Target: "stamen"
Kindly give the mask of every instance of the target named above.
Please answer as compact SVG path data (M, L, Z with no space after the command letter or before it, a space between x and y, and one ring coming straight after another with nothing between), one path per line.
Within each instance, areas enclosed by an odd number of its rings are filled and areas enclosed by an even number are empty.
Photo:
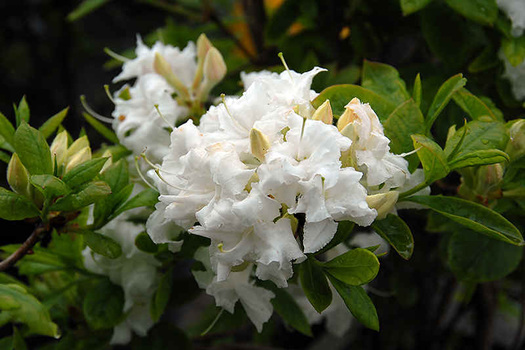
M240 128L246 131L248 131L248 129L241 125L233 116L229 110L225 100L225 95L223 92L220 96L222 100L223 105L224 105L228 115L229 115L232 121Z
M168 126L170 134L173 130L173 127L163 115L160 110L158 104L155 104L154 107L159 115L164 121Z
M130 61L130 59L121 55L116 53L110 49L106 47L105 49L104 47L104 51L108 56L112 57L112 58L122 62L126 62Z
M208 332L212 330L215 325L218 321L222 314L223 314L224 310L222 307L221 309L216 317L212 322L200 335L203 336L207 334Z
M156 191L158 190L153 186L153 185L148 182L142 173L139 166L138 161L140 157L139 156L135 156L135 167L139 175L143 181L145 183L152 189Z
M106 94L111 102L116 105L115 100L113 98L109 89L109 85L105 84L104 87Z
M399 155L399 156L404 157L406 157L418 152L418 151L424 147L421 146L416 149L412 151L400 154Z
M106 123L113 123L114 118L109 118L101 115L94 111L87 103L86 99L84 95L81 95L80 97L81 103L85 110L94 117L99 120Z
M284 58L284 56L282 52L279 52L278 56L281 60L282 64L284 65L285 69L288 73L292 82L294 81L293 77L287 64Z

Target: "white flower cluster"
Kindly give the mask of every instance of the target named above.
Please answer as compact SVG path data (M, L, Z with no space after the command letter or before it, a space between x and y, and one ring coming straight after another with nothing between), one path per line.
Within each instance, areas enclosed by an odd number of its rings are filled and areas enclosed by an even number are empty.
M88 246L83 252L85 266L90 272L108 276L112 283L121 286L124 292L125 300L123 312L128 316L114 328L111 344L127 344L131 339L132 331L141 336L145 336L154 323L150 315L150 303L158 284L158 276L157 269L160 263L153 255L140 251L135 245L135 239L138 234L144 231L144 226L126 221L126 214L122 214L103 227L99 232L117 241L122 249L122 255L114 260L95 253Z
M516 99L521 101L525 100L525 60L518 65L514 67L509 61L503 52L500 52L500 59L504 62L505 71L503 75L509 81L511 88L513 94Z
M394 208L397 197L396 189L405 187L413 182L404 159L391 153L380 122L370 106L354 98L346 107L346 111L339 119L337 126L332 125L332 112L328 102L315 111L310 102L317 94L310 88L313 77L324 69L316 68L303 74L288 70L280 74L266 72L243 75L247 89L241 97L228 97L219 105L210 108L197 126L190 120L172 132L170 149L157 172L149 171L161 195L155 212L147 223L148 231L153 238L159 225L174 223L194 234L210 238L209 257L213 278L201 278L199 284L215 297L217 305L231 312L239 299L258 330L271 315L273 294L253 285L251 274L254 268L256 278L273 281L278 287L286 287L293 273L292 264L304 261L306 253L315 253L330 242L336 232L339 221L348 220L365 227Z
M497 0L497 3L500 9L508 16L512 23L512 36L518 37L522 35L525 30L525 1L521 0Z

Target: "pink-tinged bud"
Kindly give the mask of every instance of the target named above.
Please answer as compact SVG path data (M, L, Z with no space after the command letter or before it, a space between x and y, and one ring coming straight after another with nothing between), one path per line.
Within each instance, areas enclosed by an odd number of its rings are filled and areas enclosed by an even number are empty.
M524 154L525 154L525 119L521 119L513 124L512 125L509 130L509 141L507 145L506 152L510 157L511 159L515 159Z
M31 190L31 186L29 180L29 174L16 153L13 153L7 169L7 180L10 186L13 191L19 194L27 197L32 199Z
M483 197L494 198L500 196L500 190L501 184L503 180L504 170L502 165L498 163L499 164L494 164L482 166L477 170L476 182L476 186L475 193Z
M212 44L204 33L199 36L199 37L197 41L197 56L198 60L204 60L208 52L213 46Z
M214 47L213 47L208 50L204 62L204 79L210 84L215 85L223 79L227 72L227 68L223 58L220 52Z
M314 113L312 117L313 120L319 120L326 124L331 125L332 125L333 121L333 114L329 99L328 101L327 99Z

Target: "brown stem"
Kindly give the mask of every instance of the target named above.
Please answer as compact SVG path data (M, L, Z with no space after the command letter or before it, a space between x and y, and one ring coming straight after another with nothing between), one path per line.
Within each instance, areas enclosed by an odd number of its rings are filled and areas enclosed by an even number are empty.
M39 225L19 248L7 258L0 262L0 271L4 271L10 267L26 255L31 248L39 241L40 235L48 230L46 226Z

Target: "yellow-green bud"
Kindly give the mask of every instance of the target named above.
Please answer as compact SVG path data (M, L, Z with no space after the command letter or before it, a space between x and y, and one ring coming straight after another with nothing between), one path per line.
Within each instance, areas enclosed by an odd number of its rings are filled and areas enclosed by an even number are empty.
M202 33L197 40L197 56L198 60L204 60L209 50L209 49L213 47L212 43L210 41L204 33Z
M504 170L501 164L497 163L499 164L494 164L482 166L477 170L476 184L476 188L475 190L476 194L486 197L497 198L500 193L500 186L503 180Z
M82 136L76 140L71 144L67 150L66 155L66 162L74 156L79 152L85 148L88 148L90 145L87 136Z
M356 104L360 104L360 103L359 99L355 98L354 98L345 106L345 112L339 117L337 125L339 131L342 131L346 126L354 121L357 117L354 111L350 108L346 108L349 105Z
M204 62L204 74L205 84L211 84L211 87L215 85L223 79L227 72L227 68L222 55L214 46L208 50Z
M88 146L79 151L68 159L65 171L66 173L78 165L79 165L91 159L92 154L91 153L91 148Z
M314 113L312 117L313 120L319 120L326 124L331 125L332 125L333 121L333 114L331 106L330 101L327 99Z
M516 158L525 153L525 119L521 119L513 124L512 125L509 130L509 141L507 145L506 151L512 159Z
M177 77L173 71L170 65L162 55L157 52L156 51L154 61L154 68L155 72L165 78L168 83L175 88L182 98L189 99L189 93L187 88Z
M266 153L270 147L270 143L266 135L265 135L260 131L254 128L250 129L250 143L251 153L258 159L262 162L265 158Z
M102 168L100 172L101 173L102 173L109 167L113 164L112 154L110 150L109 149L105 151L102 156L104 158L108 158L106 162Z
M32 198L31 191L31 186L29 180L29 174L16 153L13 153L7 169L7 180L9 184L13 191L21 195L23 195L29 198Z
M54 139L50 147L51 154L54 162L56 158L56 164L60 165L65 163L67 155L68 143L68 136L67 131L64 130L57 135Z
M395 191L391 191L379 194L369 195L367 196L366 201L370 208L376 209L378 214L377 219L380 220L386 218L387 214L391 212L398 200L399 192Z

